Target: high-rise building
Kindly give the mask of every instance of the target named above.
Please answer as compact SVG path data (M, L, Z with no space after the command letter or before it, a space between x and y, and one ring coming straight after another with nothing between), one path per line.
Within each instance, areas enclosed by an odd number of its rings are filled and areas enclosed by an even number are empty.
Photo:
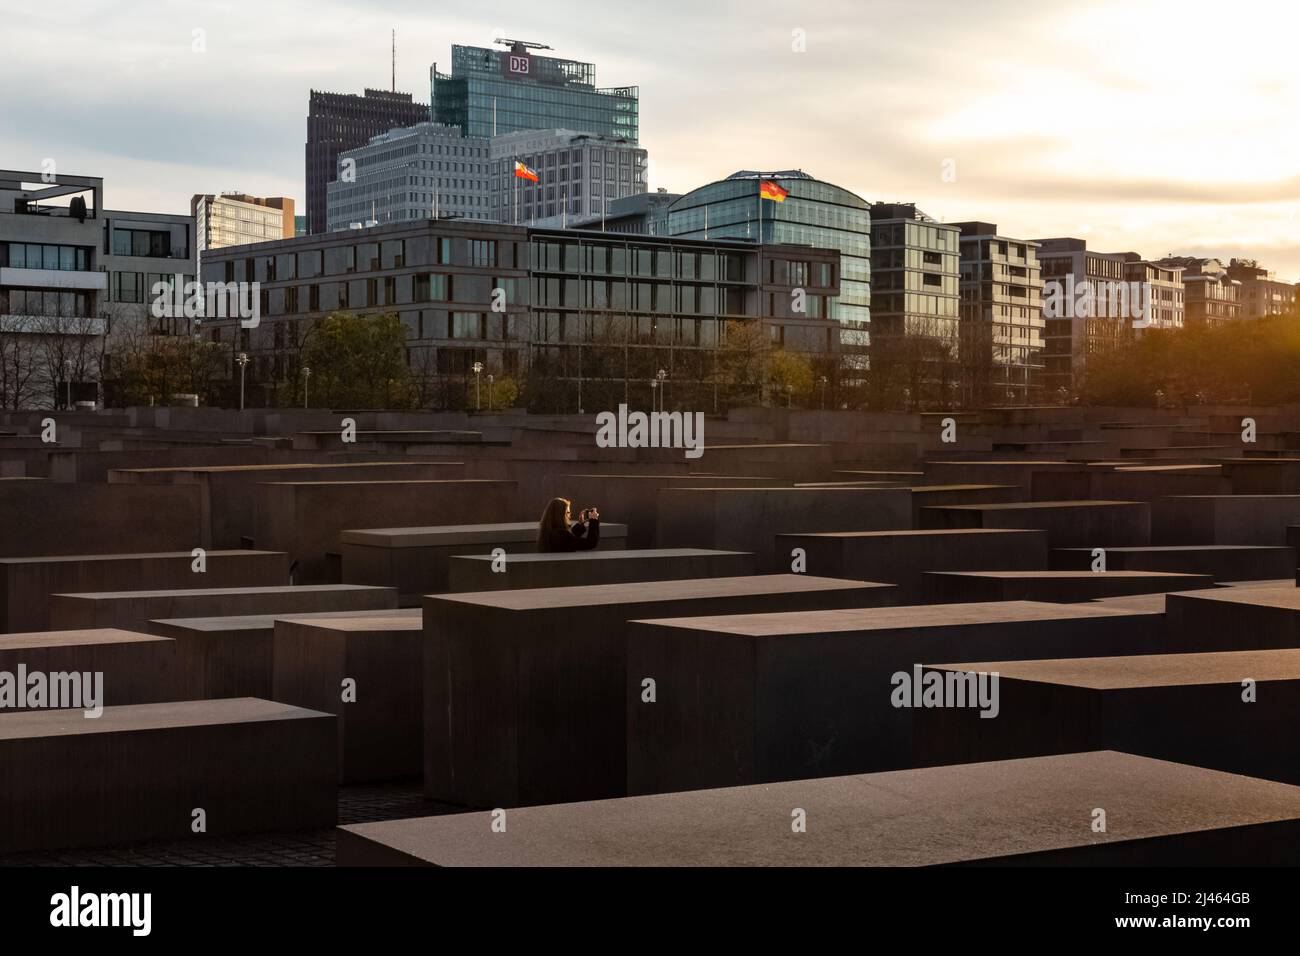
M305 153L308 230L313 235L327 230L327 184L335 178L338 153L365 145L371 138L398 127L407 127L429 119L429 107L413 101L411 94L367 89L363 95L332 93L312 90L310 95Z
M562 129L544 130L540 129L501 134L491 139L493 208L497 221L524 224L563 226L584 218L598 218L615 201L647 192L647 151L629 140ZM514 162L522 162L537 174L537 183L515 176Z
M340 174L327 187L327 232L370 223L391 223L431 218L436 213L440 218L493 219L488 139L462 136L459 128L425 121L410 127L393 129L371 138L366 145L339 153Z
M550 48L523 41L500 41L511 45L509 50L453 45L450 75L439 73L436 62L430 69L433 120L460 128L466 136L488 137L524 130L553 129L573 130L624 140L635 145L639 135L639 93L637 87L596 88L594 64L539 55L532 51Z
M1289 313L1294 307L1296 300L1296 288L1294 284L1277 280L1274 273L1260 267L1255 260L1233 258L1226 269L1229 277L1240 282L1241 318L1246 319L1256 319Z
M955 223L960 229L960 391L964 405L1030 404L1039 400L1041 389L1042 351L1041 275L1037 255L1038 243L1000 236L996 224L980 222Z
M242 245L290 237L296 234L293 198L282 197L261 198L235 192L227 192L220 195L204 194L192 196L190 207L196 230L195 248L200 257L205 250L234 245Z
M807 303L806 313L790 315L771 332L774 339L808 351L818 350L808 347L827 338L832 329L830 351L839 350L845 369L865 373L872 317L872 223L867 201L850 191L816 179L800 170L764 172L746 170L690 191L671 204L668 211L668 231L674 236L713 240L727 238L769 243L796 243L840 252L839 296L827 302L824 311L820 303ZM781 202L761 199L761 183L775 182L785 195Z
M952 404L959 386L960 227L939 222L910 203L876 202L869 208L872 222L872 378L874 401L892 407L900 404L906 408Z
M1242 316L1241 281L1232 277L1220 260L1213 258L1179 257L1167 257L1156 264L1167 267L1183 267L1182 278L1185 289L1185 324L1192 326L1208 324L1212 325L1239 320Z

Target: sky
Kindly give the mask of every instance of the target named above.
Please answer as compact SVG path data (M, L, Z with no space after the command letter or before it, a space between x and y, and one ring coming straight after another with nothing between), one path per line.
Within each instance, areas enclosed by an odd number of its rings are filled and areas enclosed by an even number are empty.
M41 0L0 0L0 168L37 169L49 158L66 174L104 176L108 208L187 213L191 194L234 190L303 200L306 112L311 88L350 93L390 85L390 30L397 29L396 87L427 103L429 64L449 65L452 43L488 46L500 35L548 43L556 56L594 62L600 86L640 86L642 144L650 153L650 186L681 193L741 169L800 169L874 200L914 202L940 221L984 220L1015 238L1078 236L1100 251L1254 258L1289 282L1300 277L1300 5L1293 2L1173 0L817 0L804 3L726 0L443 2L432 0Z

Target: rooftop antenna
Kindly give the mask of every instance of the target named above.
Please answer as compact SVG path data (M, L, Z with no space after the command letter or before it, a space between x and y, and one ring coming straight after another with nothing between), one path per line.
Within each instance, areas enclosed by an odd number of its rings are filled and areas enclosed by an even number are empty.
M496 38L493 42L509 46L516 52L527 49L546 50L552 50L553 48L547 45L531 41L502 38Z
M392 40L391 38L392 48L391 57L392 63L391 86L391 92L395 92L395 27L392 30Z

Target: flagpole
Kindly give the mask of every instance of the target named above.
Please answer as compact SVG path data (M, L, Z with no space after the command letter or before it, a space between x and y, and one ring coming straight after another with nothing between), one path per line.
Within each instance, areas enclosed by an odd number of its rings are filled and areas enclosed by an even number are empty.
M512 166L512 170L514 181L514 224L518 226L519 181L518 169L517 166ZM516 155L515 163L519 162Z

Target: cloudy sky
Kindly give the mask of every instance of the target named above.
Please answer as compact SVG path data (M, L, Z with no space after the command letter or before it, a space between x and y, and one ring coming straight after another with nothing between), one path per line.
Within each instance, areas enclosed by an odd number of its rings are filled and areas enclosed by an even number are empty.
M642 139L652 156L651 185L681 192L743 168L800 168L872 199L915 201L936 218L993 220L1008 235L1027 238L1076 234L1103 251L1255 257L1290 281L1300 277L1300 5L1292 2L1172 0L809 0L803 3L733 0L441 2L434 0L197 0L0 0L0 168L38 169L50 157L62 172L104 176L109 206L181 213L194 193L233 190L303 199L305 119L310 88L347 92L390 84L389 30L397 29L397 87L427 102L429 64L448 64L452 43L486 45L501 35L548 42L556 55L595 62L600 86L639 85ZM206 50L194 52L194 30L203 30Z

